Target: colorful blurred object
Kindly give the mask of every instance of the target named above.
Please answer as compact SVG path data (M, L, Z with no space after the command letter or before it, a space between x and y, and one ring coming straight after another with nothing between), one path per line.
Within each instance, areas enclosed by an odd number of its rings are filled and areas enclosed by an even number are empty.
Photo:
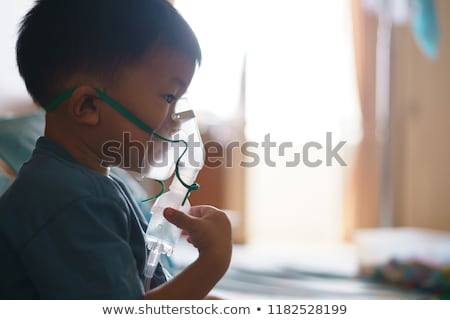
M421 290L431 294L437 295L443 299L448 299L450 296L450 265L442 266L434 266L418 260L400 261L396 259L392 259L388 263L374 268L370 271L367 268L362 275L374 281L393 284L409 290Z
M399 25L410 24L413 35L419 47L428 58L432 59L436 59L438 55L440 40L440 34L438 17L435 2L434 0L362 0L367 11L372 12L378 15L380 21L384 24L391 25Z
M434 0L412 0L413 11L411 25L413 33L417 42L422 50L429 59L437 59L440 39L440 35L437 14Z

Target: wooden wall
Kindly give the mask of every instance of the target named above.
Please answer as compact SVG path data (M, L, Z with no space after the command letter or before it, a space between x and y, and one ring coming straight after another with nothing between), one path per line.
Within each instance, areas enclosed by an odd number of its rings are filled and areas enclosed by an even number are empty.
M392 115L391 122L393 163L392 168L392 179L394 191L394 222L396 226L420 227L444 230L450 230L450 0L436 0L438 10L441 33L441 42L438 60L433 61L426 58L417 45L409 27L396 27L393 36L392 69Z

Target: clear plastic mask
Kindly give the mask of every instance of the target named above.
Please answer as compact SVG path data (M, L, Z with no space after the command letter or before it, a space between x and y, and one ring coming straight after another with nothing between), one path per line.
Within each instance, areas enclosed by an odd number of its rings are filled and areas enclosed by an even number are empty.
M151 137L146 150L141 172L141 176L157 180L166 180L173 174L177 165L181 168L202 168L204 161L204 150L203 145L194 113L190 107L186 98L181 98L177 102L173 110Z

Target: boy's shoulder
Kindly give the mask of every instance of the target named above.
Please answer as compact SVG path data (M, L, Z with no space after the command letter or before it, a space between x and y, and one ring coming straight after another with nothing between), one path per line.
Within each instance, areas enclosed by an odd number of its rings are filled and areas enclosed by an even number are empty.
M21 168L15 181L0 199L0 228L4 230L4 227L14 229L31 227L28 233L32 233L56 217L70 207L77 207L77 203L85 201L92 203L114 203L120 212L127 214L129 210L127 204L126 196L121 193L114 182L109 178L87 168L77 162L61 147L46 138L40 138L37 142L31 158ZM79 212L78 214L102 214L102 212ZM102 206L96 206L96 210L101 210Z
M72 158L66 150L52 141L44 137L40 137L37 142L35 149L29 161L24 164L20 170L12 188L24 192L23 196L35 198L42 198L46 199L50 198L54 201L69 201L66 199L73 199L87 197L108 197L116 192L114 185L110 182L109 178L99 173L93 171L85 167Z

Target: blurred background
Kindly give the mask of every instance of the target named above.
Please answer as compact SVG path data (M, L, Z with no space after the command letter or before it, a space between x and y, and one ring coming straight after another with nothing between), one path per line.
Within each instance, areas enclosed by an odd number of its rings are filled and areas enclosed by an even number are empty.
M283 0L277 1L235 0L177 0L172 2L192 27L200 42L204 59L194 78L188 93L189 102L199 117L204 142L214 141L221 154L218 158L227 164L216 168L206 166L199 175L201 191L191 194L191 204L210 204L226 210L232 220L236 248L231 270L219 287L219 293L229 297L374 298L447 297L450 290L450 165L450 89L450 3L446 0ZM27 114L35 110L17 70L14 51L18 22L33 2L29 0L1 1L0 18L0 117L7 119ZM325 148L309 152L310 161L323 160L322 166L309 167L302 161L294 166L287 166L308 142L318 142ZM331 133L333 147L345 140L339 154L347 165L341 166L336 160L326 165L325 151L327 132ZM261 159L257 166L243 167L240 162L250 159L239 147L246 142L256 142L259 146L249 149ZM173 258L175 266L184 266L194 254L183 244ZM263 162L266 152L262 145L267 134L277 146L271 149L270 158L275 165ZM369 283L389 283L389 287L360 286L361 279L375 281ZM288 141L293 145L280 154L278 145ZM153 184L144 185L149 194L155 194ZM5 168L10 177L15 173Z

